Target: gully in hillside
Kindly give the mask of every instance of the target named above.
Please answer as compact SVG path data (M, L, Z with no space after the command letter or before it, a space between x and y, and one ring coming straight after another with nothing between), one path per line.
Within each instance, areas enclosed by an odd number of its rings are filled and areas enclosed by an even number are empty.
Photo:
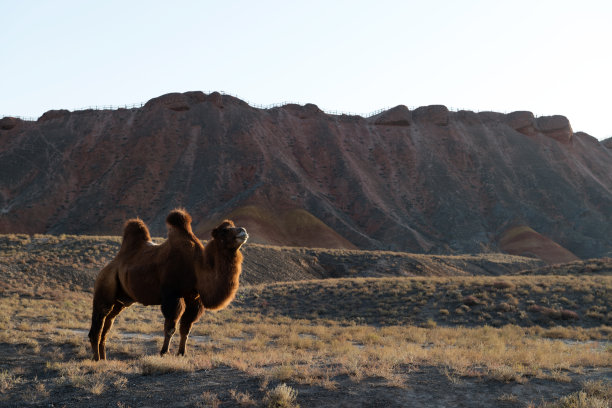
M191 216L186 211L178 209L171 211L167 218L168 239L160 245L153 244L146 226L141 219L130 219L125 225L122 244L116 257L98 273L94 288L92 323L89 334L94 360L105 359L105 341L114 320L121 311L135 302L147 305L160 305L165 318L164 329L165 338L160 355L166 354L172 337L180 320L180 340L178 355L185 355L186 341L192 326L206 310L219 310L227 306L233 299L238 288L243 258L239 248L249 239L245 229L236 227L232 221L227 220L212 231L212 240L204 247L191 230Z

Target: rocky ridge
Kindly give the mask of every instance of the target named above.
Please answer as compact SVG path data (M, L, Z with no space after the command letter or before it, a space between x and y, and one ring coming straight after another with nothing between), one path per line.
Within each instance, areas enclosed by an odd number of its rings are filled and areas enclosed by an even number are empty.
M612 151L609 140L601 142L583 132L575 132L564 116L535 117L531 112L452 112L440 104L411 110L401 105L371 117L326 114L314 105L287 105L271 109L257 109L236 98L216 93L189 92L156 97L138 109L67 111L48 111L34 123L10 117L0 119L0 232L118 234L125 219L138 215L150 224L154 234L164 234L164 217L171 208L184 206L193 214L195 230L202 235L217 220L238 211L244 223L256 222L261 233L253 241L264 243L440 253L468 252L499 248L499 239L510 227L527 226L582 258L612 255ZM294 222L294 213L306 223L299 230L278 224L280 218ZM276 218L261 214L286 214Z

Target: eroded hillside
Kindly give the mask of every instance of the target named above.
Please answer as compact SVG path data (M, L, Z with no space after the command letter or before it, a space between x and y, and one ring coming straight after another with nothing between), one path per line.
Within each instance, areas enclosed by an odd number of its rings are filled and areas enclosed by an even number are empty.
M426 106L412 111L401 105L371 118L326 114L313 105L290 105L266 110L254 108L235 98L214 93L188 92L154 98L141 108L110 111L49 111L33 123L5 117L0 125L0 232L120 234L123 221L137 215L151 225L154 234L164 234L164 218L170 209L183 205L194 217L194 230L202 236L212 223L231 214L253 232L253 242L316 247L351 248L439 253L468 252L499 249L499 240L509 228L526 226L581 258L607 256L612 253L612 152L608 145L573 129L563 116L535 117L530 113L450 112L443 106ZM300 229L291 224L300 219Z

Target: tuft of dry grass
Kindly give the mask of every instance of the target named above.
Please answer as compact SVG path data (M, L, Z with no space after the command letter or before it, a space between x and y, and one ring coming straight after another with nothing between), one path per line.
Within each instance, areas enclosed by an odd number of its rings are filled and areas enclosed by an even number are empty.
M203 369L207 369L212 367L212 363L210 360L197 355L189 357L169 355L162 356L156 355L141 356L138 361L140 372L144 375L156 375L177 372L192 372Z
M239 406L244 407L253 407L257 406L257 403L253 398L248 392L240 392L234 389L230 389L230 395L231 397Z
M23 382L22 378L6 370L0 370L0 392L1 394L5 393L9 391L17 385Z
M277 385L274 389L268 391L265 396L263 401L265 406L268 408L300 408L296 401L298 392L289 386L284 383Z
M206 391L201 394L200 399L201 400L196 403L196 407L207 408L216 408L220 407L221 403L221 402L216 394L209 391Z
M498 401L509 403L518 403L520 402L518 396L514 394L503 393L498 397Z

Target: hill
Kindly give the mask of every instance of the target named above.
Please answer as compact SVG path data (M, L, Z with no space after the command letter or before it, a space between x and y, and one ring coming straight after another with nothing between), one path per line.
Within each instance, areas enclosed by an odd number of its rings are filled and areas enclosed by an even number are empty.
M451 256L414 254L396 252L302 248L247 244L242 250L245 259L241 279L242 289L232 308L300 319L330 319L343 323L355 320L368 325L426 325L429 320L446 325L474 326L484 324L499 326L507 324L532 325L577 325L588 328L611 324L609 284L612 273L612 258L581 260L550 266L537 259L495 253ZM0 288L6 296L17 295L41 299L56 299L66 292L92 292L96 275L118 252L121 238L100 236L0 235Z
M249 244L243 248L245 258L241 283L254 285L284 282L347 277L358 278L404 276L452 276L485 275L492 276L514 274L527 269L535 269L543 266L543 262L535 259L501 254L488 254L449 256L426 255L380 251L369 251L283 247L253 244ZM11 234L0 236L0 288L6 293L27 290L41 296L40 290L60 288L91 291L97 272L116 255L119 249L121 237L104 236L40 235Z
M525 225L580 258L612 255L612 158L609 144L573 129L565 116L534 117L530 112L502 113L453 111L438 105L413 109L401 105L371 117L326 114L312 104L257 109L236 98L216 93L191 92L161 96L136 109L70 111L48 111L34 123L6 117L0 121L0 233L38 233L119 234L124 220L138 215L151 225L153 234L165 234L164 219L170 209L183 205L193 214L195 231L205 231L213 222L233 214L244 216L247 229L253 229L255 243L453 254L500 250L499 239L507 229ZM291 223L297 218L305 222L297 233Z
M513 227L503 233L499 241L500 247L504 252L516 255L535 257L552 264L570 262L578 259L575 255L547 237L540 234L528 227Z

